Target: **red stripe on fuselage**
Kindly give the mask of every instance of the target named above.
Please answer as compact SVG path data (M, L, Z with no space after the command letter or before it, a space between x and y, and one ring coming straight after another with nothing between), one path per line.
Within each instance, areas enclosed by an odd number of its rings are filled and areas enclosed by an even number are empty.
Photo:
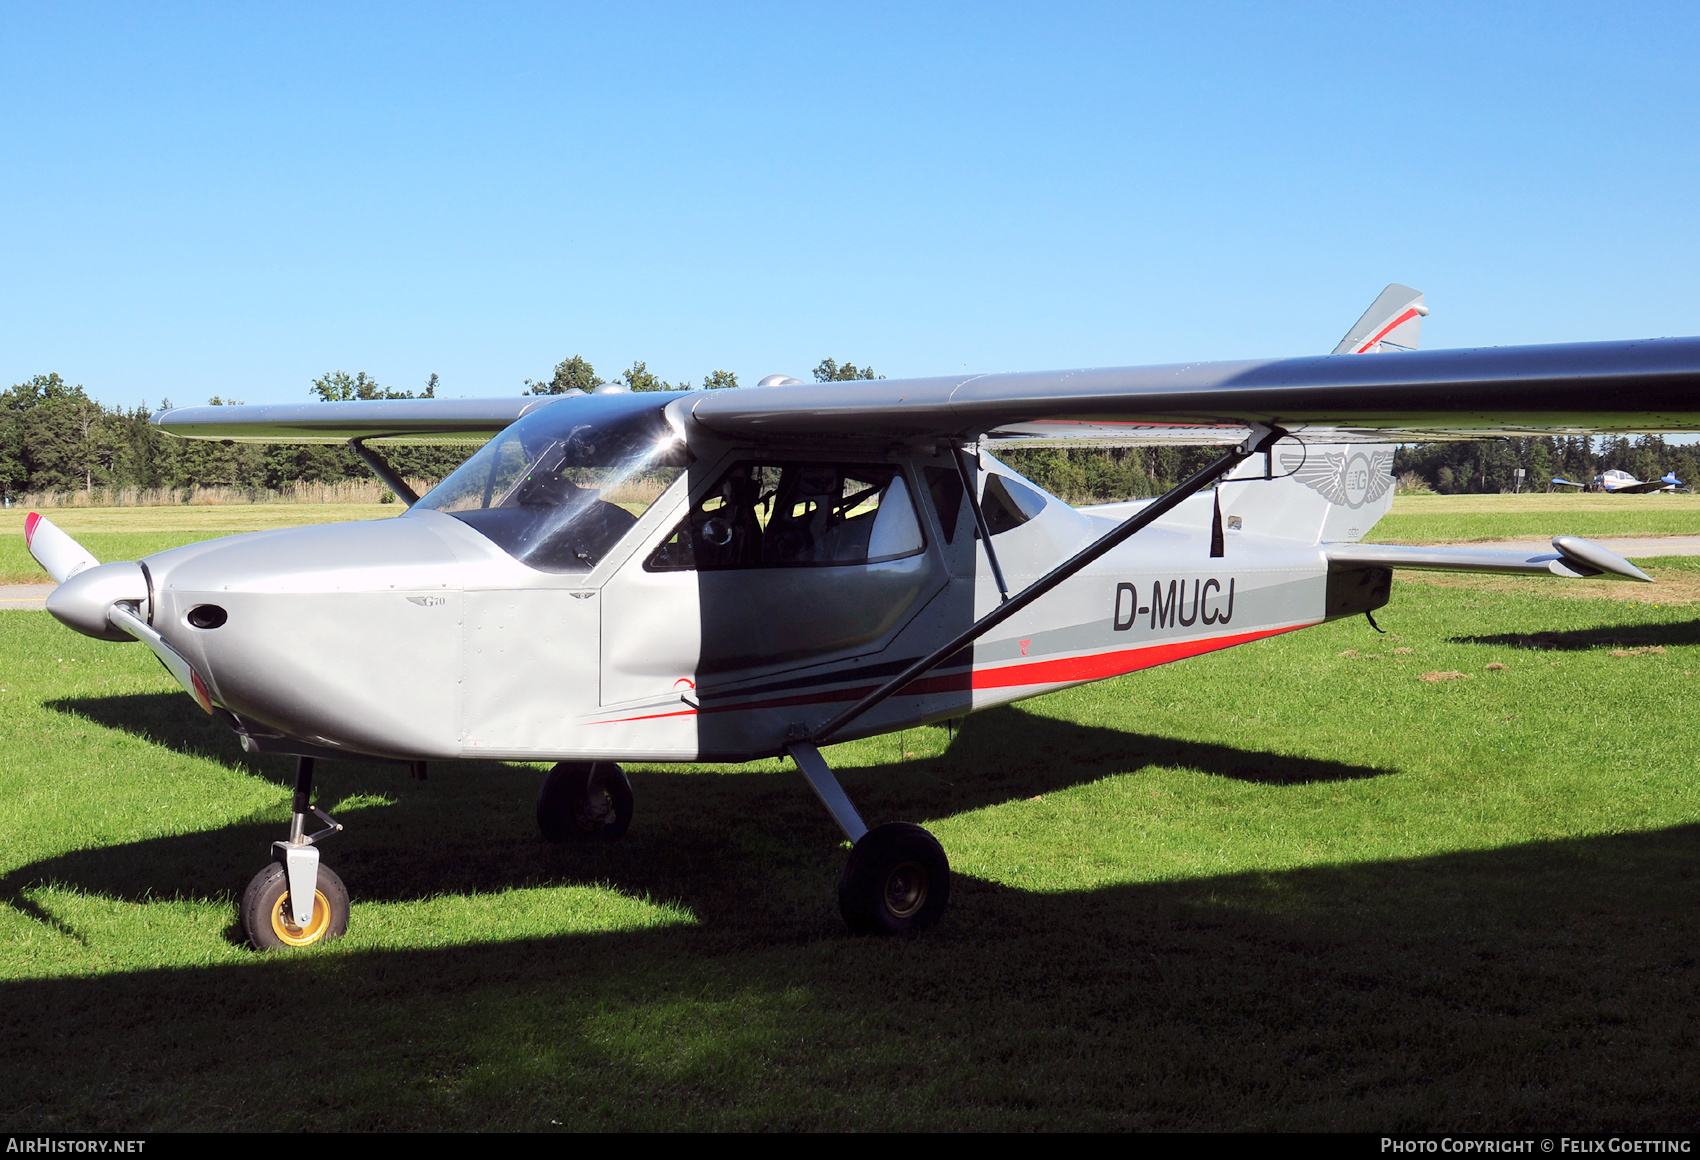
M1104 653L1040 661L919 678L903 688L898 696L924 696L950 692L1049 684L1069 684L1104 679L1278 635L1308 626L1294 626L1181 642L1169 642ZM700 709L702 713L724 713L858 700L878 686L870 685ZM600 720L589 724L624 722L694 714L696 710Z
M1133 649L974 671L973 688L996 688L1032 684L1068 683L1103 679L1238 645L1305 627L1300 625L1190 641L1156 644ZM905 692L915 689L913 684Z
M697 709L690 709L661 713L656 713L630 717L606 719L586 723L591 724L621 723L626 722L696 715Z

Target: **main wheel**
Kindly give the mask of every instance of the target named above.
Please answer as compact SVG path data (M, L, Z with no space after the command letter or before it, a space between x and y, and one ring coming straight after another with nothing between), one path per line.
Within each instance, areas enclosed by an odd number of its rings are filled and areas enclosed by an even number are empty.
M289 899L287 875L283 865L274 861L259 872L250 882L244 893L240 909L240 921L247 938L257 950L271 950L309 946L341 937L346 932L349 919L349 897L345 886L338 876L322 863L318 866L313 914L305 928L294 925Z
M548 841L583 840L613 840L623 835L629 825L633 811L633 797L630 783L619 766L609 762L583 763L561 762L547 774L539 793L536 810L538 826Z
M949 900L949 866L941 844L921 826L902 822L884 824L867 832L854 846L839 880L839 902L844 919L854 933L903 933L926 929L940 918Z

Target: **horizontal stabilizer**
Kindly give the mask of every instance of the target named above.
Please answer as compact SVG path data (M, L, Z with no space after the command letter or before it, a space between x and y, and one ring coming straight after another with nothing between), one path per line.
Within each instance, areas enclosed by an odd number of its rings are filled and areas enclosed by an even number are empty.
M1496 549L1359 544L1328 544L1324 546L1331 567L1374 566L1423 570L1550 574L1568 578L1583 578L1603 575L1652 583L1652 578L1628 561L1596 543L1577 537L1560 536L1553 539L1554 553L1529 553Z

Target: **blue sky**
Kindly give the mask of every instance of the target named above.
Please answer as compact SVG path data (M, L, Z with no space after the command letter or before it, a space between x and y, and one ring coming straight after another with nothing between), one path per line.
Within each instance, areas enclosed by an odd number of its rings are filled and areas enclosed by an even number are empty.
M438 372L446 394L506 395L576 352L610 376L637 358L672 381L726 367L748 382L774 370L803 375L824 355L903 375L1327 352L1384 284L1401 280L1428 292L1425 346L1458 346L1700 333L1700 68L1700 17L1693 6L1425 5L880 5L808 6L97 6L0 6L0 383L56 370L108 403L301 400L312 376L337 367L409 388Z

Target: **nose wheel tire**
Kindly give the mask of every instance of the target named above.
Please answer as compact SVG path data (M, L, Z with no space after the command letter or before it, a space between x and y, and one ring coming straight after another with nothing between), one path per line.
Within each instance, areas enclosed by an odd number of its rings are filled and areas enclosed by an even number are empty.
M912 823L886 823L868 831L854 846L839 880L839 898L842 915L854 934L905 933L923 930L937 921L949 903L949 865L942 847L928 831Z
M555 842L571 840L614 840L624 834L630 823L633 811L633 797L630 783L618 765L608 762L563 762L556 765L545 778L538 797L536 811L538 824L544 838Z
M311 946L337 938L346 933L349 919L349 898L346 888L336 873L321 863L318 868L313 913L305 928L294 925L289 899L287 875L283 865L274 861L251 880L244 893L239 912L243 931L252 945L258 950L275 950Z

